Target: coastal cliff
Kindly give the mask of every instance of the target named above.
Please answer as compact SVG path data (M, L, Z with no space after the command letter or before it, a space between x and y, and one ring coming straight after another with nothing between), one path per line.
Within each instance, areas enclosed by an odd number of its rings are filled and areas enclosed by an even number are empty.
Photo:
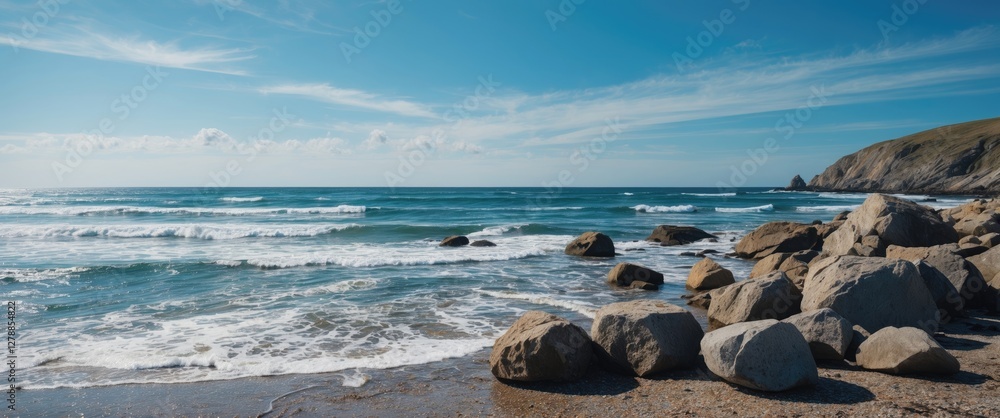
M822 173L811 180L807 187L811 190L940 194L1000 194L1000 117L940 127L896 139L878 143L841 158Z

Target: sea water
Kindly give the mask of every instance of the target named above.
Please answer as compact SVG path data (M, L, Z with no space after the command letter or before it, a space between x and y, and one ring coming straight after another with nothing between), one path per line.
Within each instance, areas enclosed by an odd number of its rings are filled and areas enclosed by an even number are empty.
M682 306L686 273L698 259L681 253L715 249L717 261L743 280L753 262L721 257L746 233L768 220L828 221L839 212L859 206L866 194L773 192L766 189L590 188L551 190L532 188L250 188L232 189L165 188L148 189L0 190L0 295L17 302L19 375L23 388L83 387L136 383L172 383L300 373L342 372L348 385L363 384L363 370L428 363L471 354L489 346L521 312L541 309L585 325L601 305L642 298L662 299ZM613 288L605 284L605 274L621 260L641 264L664 273L666 284L657 292ZM588 259L563 255L564 246L580 233L595 230L611 236L620 255L613 259ZM719 240L665 248L643 240L659 224L692 225L716 234ZM441 238L459 234L496 243L495 247L439 248ZM960 197L902 196L939 209L968 201Z

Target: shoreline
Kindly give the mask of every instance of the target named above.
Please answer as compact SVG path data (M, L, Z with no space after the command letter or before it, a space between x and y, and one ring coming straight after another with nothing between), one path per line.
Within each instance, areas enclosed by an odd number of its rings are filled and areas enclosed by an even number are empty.
M192 383L129 385L75 389L47 389L19 392L18 412L27 417L43 411L46 415L179 416L261 416L273 405L273 411L263 416L518 416L537 415L560 416L593 415L648 416L655 414L706 416L890 415L938 414L987 416L1000 409L1000 362L1000 318L976 314L947 325L935 338L961 361L962 371L954 376L907 375L898 376L866 371L845 362L820 362L820 385L779 393L760 392L731 385L712 375L701 361L693 368L665 373L647 379L616 374L593 367L582 381L567 383L522 384L497 381L490 373L488 364L489 348L468 356L431 363L390 369L364 370L371 380L359 387L344 387L342 373L290 375Z

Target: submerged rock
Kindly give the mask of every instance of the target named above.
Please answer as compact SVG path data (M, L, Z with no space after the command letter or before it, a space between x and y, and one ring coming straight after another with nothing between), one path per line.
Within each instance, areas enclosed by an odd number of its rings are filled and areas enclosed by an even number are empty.
M660 225L656 227L652 233L646 239L646 241L657 242L664 246L671 246L688 244L705 239L718 239L715 235L710 234L698 228L689 226Z
M490 241L486 240L478 240L471 243L470 246L475 247L494 247L497 245L496 244Z
M440 242L439 246L448 247L455 247L464 246L469 244L469 239L465 236L450 236L445 238Z

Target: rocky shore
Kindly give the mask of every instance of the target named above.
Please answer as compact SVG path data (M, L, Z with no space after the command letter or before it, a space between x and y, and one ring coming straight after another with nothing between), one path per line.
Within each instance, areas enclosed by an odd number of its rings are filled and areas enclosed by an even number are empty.
M939 194L997 194L1000 190L1000 119L995 118L940 127L900 138L875 144L841 158L806 184L798 175L786 189L794 190Z
M501 384L573 385L596 370L640 379L666 379L695 384L705 377L693 378L691 369L730 383L730 390L718 389L719 396L774 396L765 394L808 389L818 394L845 384L834 377L876 375L907 376L912 385L927 387L926 382L955 381L959 376L996 368L998 327L969 321L970 316L995 324L1000 302L1000 200L977 200L956 208L939 211L893 196L873 194L857 210L826 223L800 224L774 221L759 227L738 242L730 255L758 261L750 276L742 281L707 257L693 267L687 281L692 306L707 307L708 329L702 329L690 311L662 301L638 300L607 305L597 312L589 331L564 319L537 310L523 314L495 344L489 359L490 370ZM655 289L658 272L622 262L608 274L608 285ZM567 255L614 258L614 245L606 235L589 231L566 246ZM694 227L658 226L648 240L669 246L715 237ZM956 353L953 332L959 324L979 330L989 341ZM847 403L864 403L878 398L867 394ZM980 368L983 356L994 362L993 368ZM975 364L963 364L963 360L976 358Z

